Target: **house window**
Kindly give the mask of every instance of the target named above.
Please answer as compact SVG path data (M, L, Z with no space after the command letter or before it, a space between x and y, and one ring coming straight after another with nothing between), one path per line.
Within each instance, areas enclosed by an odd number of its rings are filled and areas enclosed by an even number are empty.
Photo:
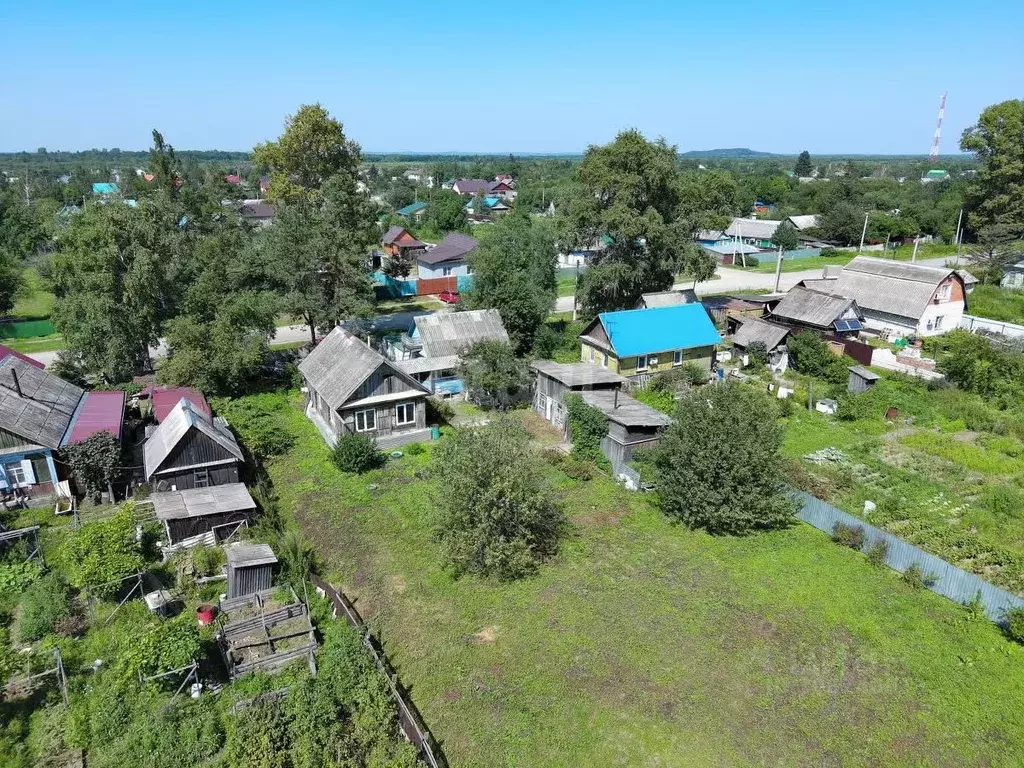
M683 350L675 350L673 353L673 365L678 366L682 364L684 355Z
M453 268L450 266L446 266L442 268L442 274L445 278L452 275Z
M607 353L602 353L602 358L601 363L602 367L607 368L608 366L608 357Z
M951 284L947 283L946 284L940 285L938 290L937 295L938 300L943 301L949 301L951 294Z
M47 461L46 457L41 454L34 454L26 457L31 463L37 483L48 483L53 481Z
M207 469L198 469L194 471L194 488L204 488L209 487L210 483L209 478L209 473Z
M939 315L935 317L934 324L934 330L940 330L943 324L944 316Z
M415 405L412 403L404 403L396 406L396 425L401 426L415 424Z
M355 412L355 423L357 432L375 431L375 409L368 409Z
M648 355L641 355L637 357L637 363L636 367L637 371L646 371L648 368Z
M4 464L4 471L6 475L8 484L11 488L27 485L26 476L21 462Z
M593 347L588 347L589 353L589 360L592 364L595 360L595 351Z

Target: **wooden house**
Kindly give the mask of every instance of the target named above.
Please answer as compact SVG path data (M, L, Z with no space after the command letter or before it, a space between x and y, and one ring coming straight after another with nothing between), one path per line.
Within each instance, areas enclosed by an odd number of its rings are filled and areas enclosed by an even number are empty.
M685 362L693 362L708 371L714 366L715 346L722 340L701 304L683 304L673 306L602 313L588 325L580 336L582 361L594 363L626 377L639 379L680 366Z
M299 365L307 394L306 414L320 430L328 444L333 446L340 435L358 433L374 437L380 447L392 447L430 439L431 433L426 426L426 398L429 394L428 389L369 346L339 327L327 335Z
M531 368L536 374L533 407L536 412L565 434L568 428L564 399L566 394L590 391L606 391L617 390L629 384L629 380L622 376L592 363L579 363L567 364L544 360L538 360L531 363Z
M239 482L240 469L244 462L244 455L226 421L220 417L210 418L189 400L183 398L159 425L151 429L144 447L144 461L145 479L153 485L154 491L162 492L222 485Z
M810 330L826 335L834 335L841 338L854 337L863 329L864 314L854 299L797 286L790 290L769 316L771 321L798 330Z
M392 225L384 235L381 242L385 253L389 256L395 256L416 253L425 249L427 245L417 239L403 227Z
M250 524L256 513L256 504L243 483L231 483L223 485L154 493L150 496L157 519L164 525L168 545L177 545L187 540L208 535L211 544L229 536L237 530L239 526Z

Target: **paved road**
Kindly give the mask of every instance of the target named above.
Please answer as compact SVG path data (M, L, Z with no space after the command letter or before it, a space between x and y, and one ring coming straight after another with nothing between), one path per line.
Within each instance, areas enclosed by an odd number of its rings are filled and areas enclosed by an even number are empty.
M746 290L773 290L775 283L775 274L746 271L720 266L717 271L719 279L700 283L696 287L696 294L701 295L729 293ZM309 340L309 327L300 324L278 327L272 344L287 344ZM780 289L786 291L802 280L821 277L822 270L818 268L781 274ZM54 351L33 353L28 356L49 366L55 361L58 353ZM556 299L555 311L564 312L573 310L574 296L567 296ZM150 349L151 357L164 357L167 353L166 339L160 339L158 346ZM936 258L918 260L918 264L930 266L943 266L949 257ZM677 290L694 287L691 282L677 284L672 287Z
M773 290L775 285L775 273L761 273L719 266L717 270L718 279L697 284L696 291L698 295L721 294L749 290ZM822 274L822 268L781 273L780 290L787 291L802 280L820 278ZM556 304L556 312L572 311L574 296L558 297ZM918 260L918 264L928 266L943 266L947 260L947 256L938 258ZM692 282L674 284L673 289L677 290L694 287Z

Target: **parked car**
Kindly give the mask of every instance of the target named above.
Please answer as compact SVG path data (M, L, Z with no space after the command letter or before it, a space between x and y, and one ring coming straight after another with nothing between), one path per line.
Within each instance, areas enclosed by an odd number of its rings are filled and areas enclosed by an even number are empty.
M439 294L439 298L442 302L453 305L459 303L460 299L459 293L456 291L445 290Z

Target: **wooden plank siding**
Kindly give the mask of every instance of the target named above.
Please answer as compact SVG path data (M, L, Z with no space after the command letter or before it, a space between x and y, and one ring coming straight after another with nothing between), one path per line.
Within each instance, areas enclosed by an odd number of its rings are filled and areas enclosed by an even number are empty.
M356 432L356 412L364 410L375 410L375 429L365 433L381 437L404 432L424 429L426 425L426 405L425 396L414 400L403 400L377 404L361 407L343 408L337 416L332 425L338 424L338 434L347 434ZM412 403L415 407L415 423L406 425L396 425L396 412L397 406Z
M153 485L165 483L177 490L183 490L195 488L222 485L240 482L238 462L234 463L200 468L200 471L205 470L207 479L205 483L197 485L197 468L162 471L155 473L152 478Z
M371 397L396 394L402 392L417 393L421 392L400 376L396 375L393 369L383 364L362 383L348 400L343 408L354 401L362 400Z
M683 350L682 362L677 366L674 362L674 350L653 353L648 356L648 368L642 371L637 371L637 356L618 358L613 354L607 353L584 340L581 344L581 362L593 362L623 376L630 377L667 371L680 366L686 362L694 362L700 365L703 369L710 370L714 360L715 351L713 346L699 347ZM657 358L657 363L652 363L650 358ZM607 354L607 365L604 361Z

